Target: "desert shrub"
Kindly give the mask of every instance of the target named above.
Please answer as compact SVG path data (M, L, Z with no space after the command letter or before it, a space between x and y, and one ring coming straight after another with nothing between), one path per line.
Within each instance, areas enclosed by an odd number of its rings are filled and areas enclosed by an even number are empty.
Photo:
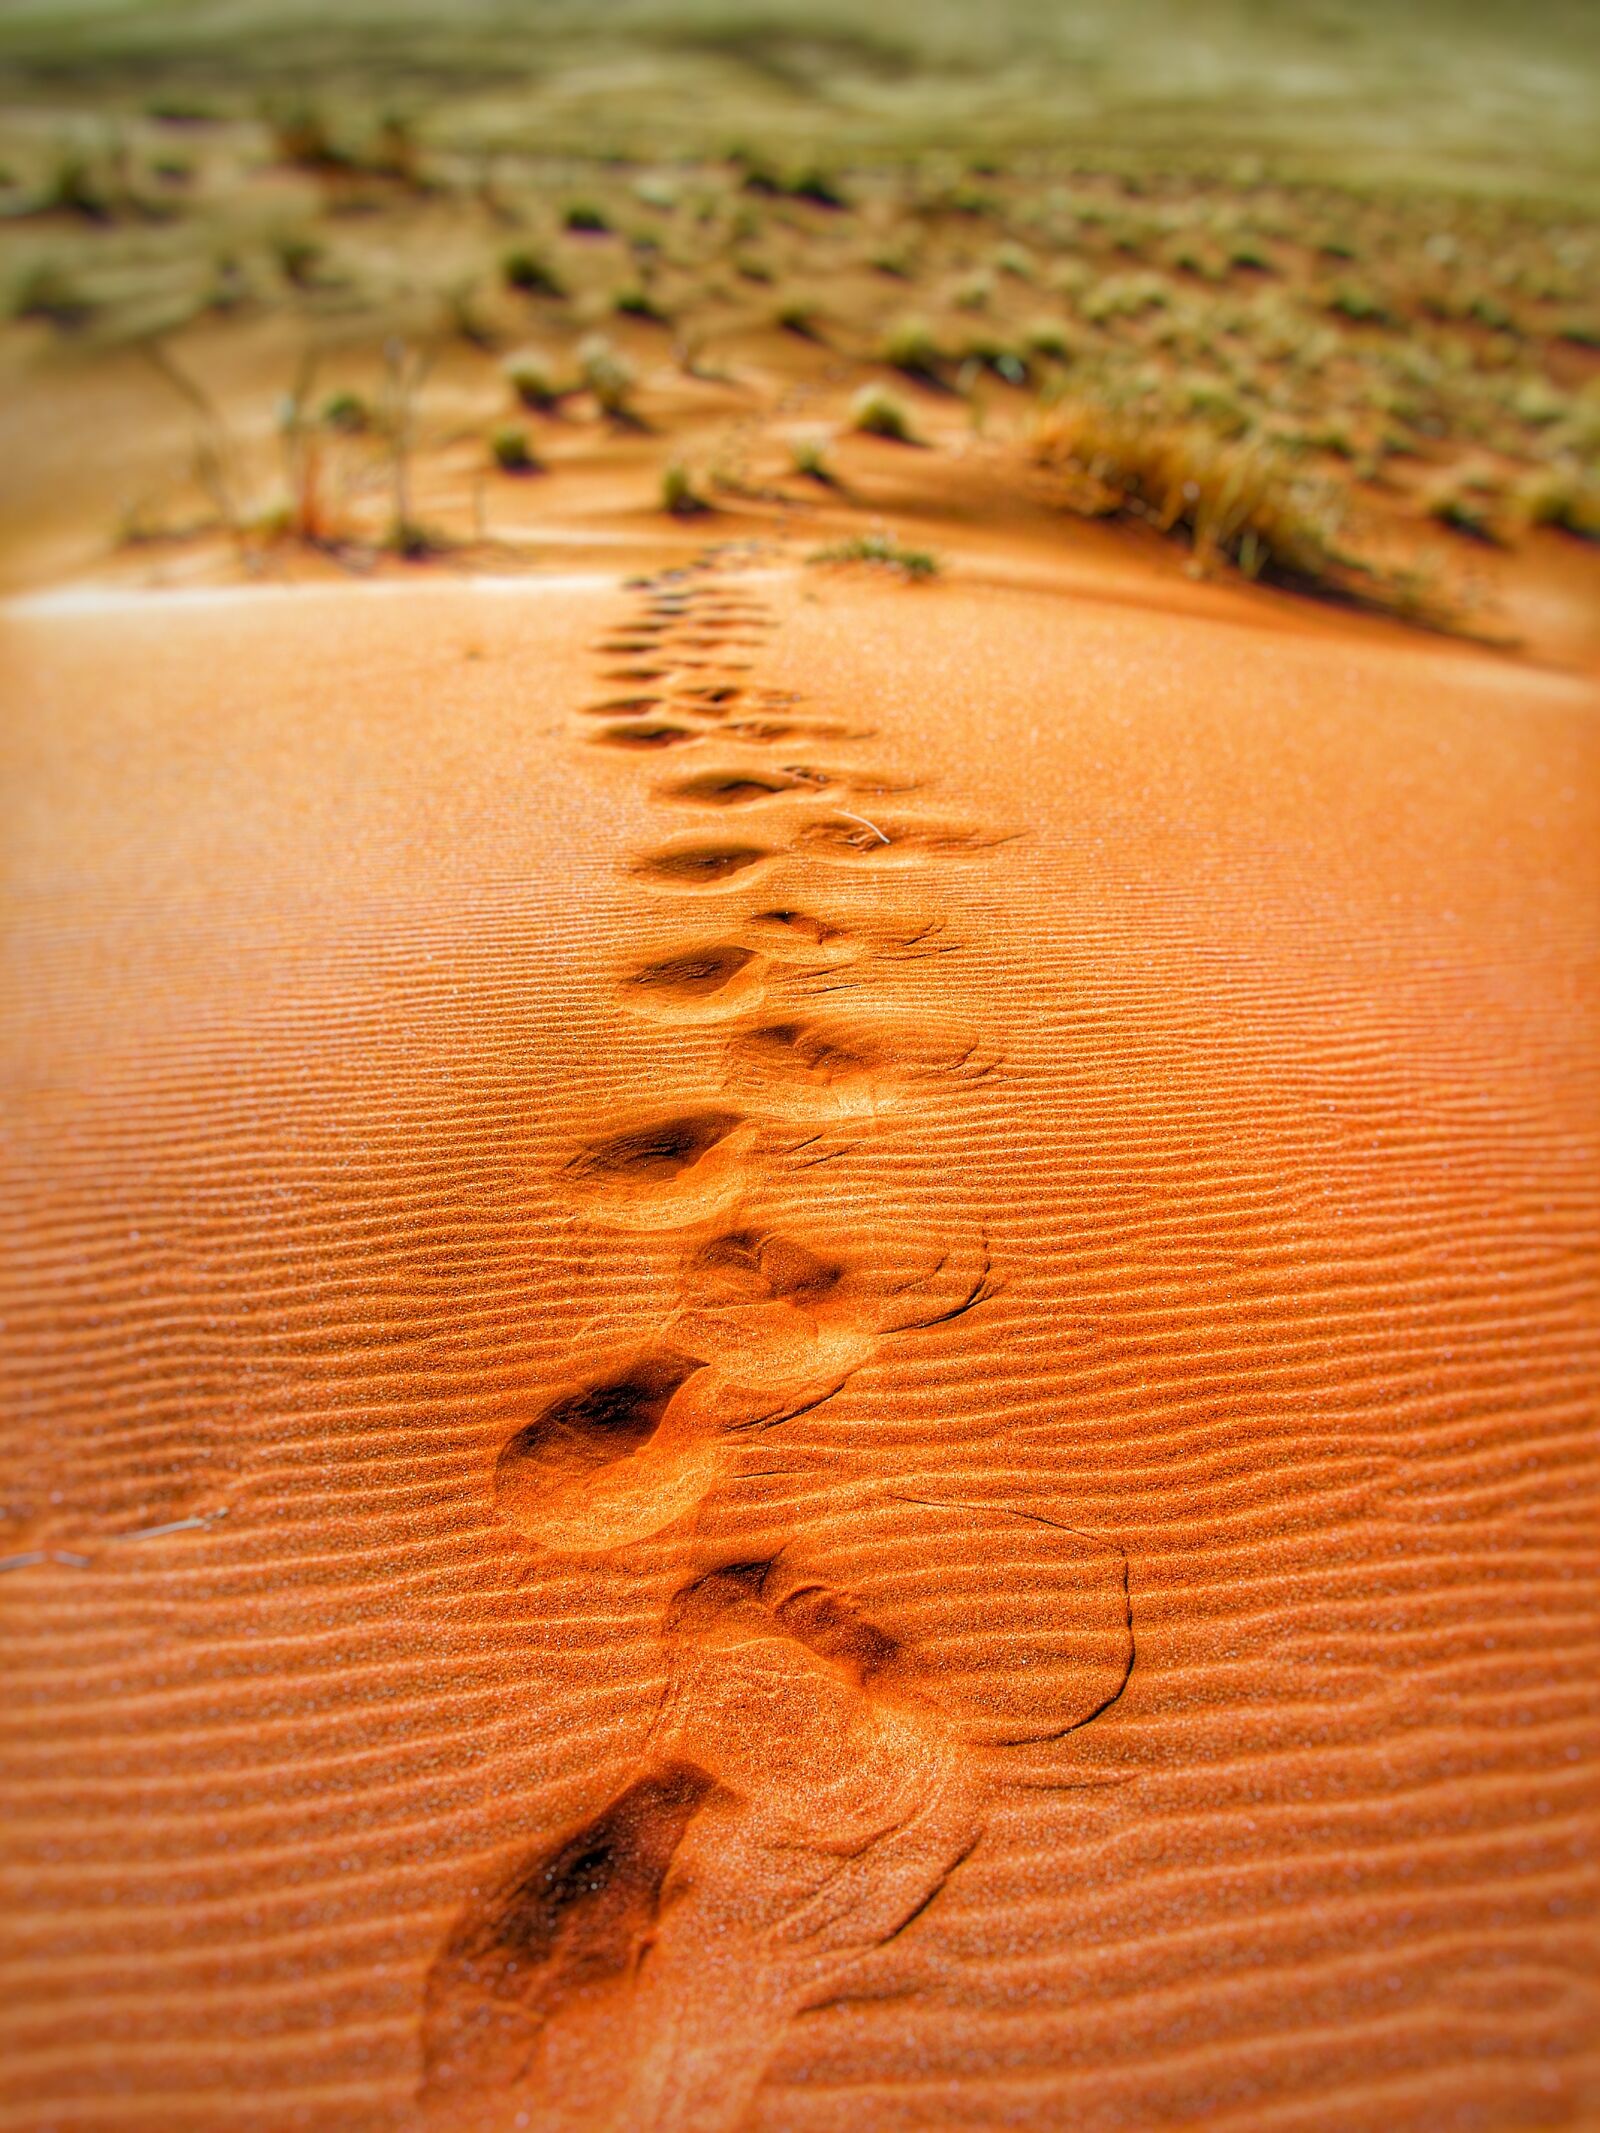
M974 379L978 371L987 370L1008 384L1019 386L1027 383L1028 367L1025 357L1015 345L991 333L969 335L962 349L962 369L968 380Z
M526 430L518 426L510 425L495 429L490 440L490 451L495 464L503 473L524 474L540 470L540 462L530 444Z
M274 157L277 162L314 174L348 171L352 162L347 150L337 142L324 112L315 104L301 103L279 110L269 118L268 124Z
M827 440L819 435L807 435L792 440L789 447L790 462L794 473L827 486L835 486L837 478L827 460Z
M885 336L882 351L884 361L908 375L932 380L938 378L944 353L930 326L922 318L908 317L895 322Z
M271 242L271 251L280 273L291 286L304 290L314 286L318 269L324 257L324 248L320 242L303 231L280 232Z
M587 338L578 348L579 373L584 387L593 397L601 413L614 420L626 421L635 419L632 401L636 378L633 367L608 339L596 334Z
M576 201L568 204L562 216L563 228L575 234L608 234L612 226L609 218L601 207L591 201Z
M1526 524L1533 527L1550 526L1590 541L1600 541L1600 476L1571 461L1540 469L1525 480L1516 499Z
M1075 353L1074 345L1065 328L1053 320L1041 319L1029 325L1022 334L1023 347L1034 355L1064 363L1072 361Z
M851 427L858 432L901 443L917 442L905 404L883 386L867 385L857 394L851 404L849 418Z
M1427 514L1437 523L1456 533L1492 545L1508 545L1509 534L1504 515L1504 498L1492 482L1479 475L1460 473L1446 476L1436 484L1426 499Z
M340 389L325 397L318 417L325 427L347 434L361 434L372 426L372 411L364 398L352 390Z
M529 352L524 352L511 357L504 366L509 385L518 403L529 410L548 412L557 406L562 396L551 367L543 357Z
M87 221L103 222L112 218L116 204L116 188L109 173L88 156L75 148L66 148L55 157L35 204L37 212L71 214Z
M641 285L635 284L620 290L613 299L613 309L618 314L657 323L666 323L667 314L650 291Z
M565 293L564 286L555 271L543 255L536 251L519 247L507 253L501 260L502 277L507 286L523 294L559 297Z
M83 325L90 319L94 306L59 262L47 259L34 259L23 266L9 293L9 313L16 320L41 320L60 330L69 330Z
M820 165L812 164L802 167L787 180L783 188L790 197L833 209L843 209L849 204L848 198L833 175Z
M932 551L915 549L901 544L885 533L876 532L852 537L813 552L808 561L815 564L863 563L890 569L908 580L924 581L937 575L942 567L939 559Z
M688 467L681 462L673 461L663 469L660 485L661 507L672 516L685 517L700 515L711 508L699 490Z
M1387 569L1355 555L1343 542L1344 498L1334 485L1292 465L1279 450L1259 440L1225 440L1199 425L1176 423L1102 399L1084 398L1044 411L1036 425L1032 456L1068 476L1068 506L1092 516L1132 515L1188 543L1201 570L1227 563L1245 575L1441 627L1454 626L1460 618L1437 602L1418 573Z
M423 181L420 144L411 120L402 113L391 112L383 115L362 158L362 168L371 174L412 189L422 189Z

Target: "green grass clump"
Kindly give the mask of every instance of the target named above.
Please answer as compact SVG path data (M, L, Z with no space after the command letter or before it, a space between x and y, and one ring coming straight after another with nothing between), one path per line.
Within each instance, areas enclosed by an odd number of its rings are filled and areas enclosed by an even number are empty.
M1503 517L1503 498L1492 483L1469 474L1448 477L1434 489L1426 504L1427 513L1435 522L1451 531L1492 546L1509 546L1509 536Z
M932 381L939 379L944 352L926 321L913 317L897 321L885 336L882 352L885 361L907 375Z
M563 227L572 234L609 234L612 225L604 210L594 203L587 201L574 201L567 206L563 215Z
M857 432L896 442L911 444L919 441L912 428L909 414L903 402L885 388L869 384L857 394L851 404L849 418L851 427Z
M820 165L810 164L803 167L789 178L784 188L789 197L832 209L841 210L849 206L849 199L832 174Z
M1462 627L1457 611L1438 600L1418 572L1386 567L1355 554L1344 538L1344 496L1334 485L1294 466L1280 449L1260 439L1226 439L1197 424L1176 422L1106 400L1084 398L1046 410L1036 425L1032 456L1068 476L1064 503L1087 516L1130 515L1189 544L1199 571L1227 564L1246 576L1438 628Z
M595 334L581 343L578 350L579 374L584 388L592 395L600 412L614 422L637 422L632 402L637 379L633 367L607 338Z
M60 331L69 331L84 326L92 316L93 305L58 262L47 259L35 259L23 267L9 294L8 311L13 319L43 321Z
M675 517L691 517L705 514L711 507L698 488L689 469L682 462L674 461L663 469L660 485L661 508Z
M349 170L352 160L347 150L335 139L326 116L316 105L298 104L274 113L268 123L275 161L314 175L326 175Z
M802 299L792 299L779 305L774 314L774 323L783 330L805 340L819 339L815 306Z
M863 563L890 569L910 581L926 581L939 574L942 566L934 552L906 547L884 532L855 536L815 551L807 560L815 564Z
M838 486L838 478L827 459L827 440L819 434L792 439L789 447L790 463L796 474L825 486Z
M739 149L729 158L742 172L740 183L743 190L751 194L804 201L831 209L842 209L849 205L848 198L833 175L821 163L812 162L786 173L765 157Z
M1531 527L1552 527L1588 541L1600 541L1600 476L1569 461L1540 470L1526 480L1517 499L1526 524Z
M668 315L650 291L641 285L635 284L620 290L613 299L613 310L619 315L656 323L668 323Z
M502 472L520 475L540 471L541 463L531 446L526 430L513 424L496 429L490 438L490 451L495 464Z
M104 222L111 219L115 210L114 189L107 176L89 157L69 148L56 157L36 204L36 212L69 214L91 222Z
M327 396L322 405L319 418L324 427L351 435L364 433L372 427L373 418L371 409L364 398L353 390L341 389Z
M504 367L508 383L518 403L529 411L549 412L557 407L562 395L551 366L540 356L526 352L509 358Z
M502 277L508 287L522 294L559 297L565 294L564 285L543 255L528 248L516 248L505 255L501 262Z
M324 255L324 247L317 239L302 231L280 232L272 239L270 249L284 280L297 289L308 290L315 286Z

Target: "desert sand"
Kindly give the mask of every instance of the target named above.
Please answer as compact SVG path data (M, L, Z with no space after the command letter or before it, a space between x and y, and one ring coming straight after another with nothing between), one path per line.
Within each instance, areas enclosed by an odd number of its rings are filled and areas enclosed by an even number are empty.
M973 518L936 585L804 563L805 542L668 526L640 569L597 560L523 575L31 594L5 611L11 934L8 1373L17 1395L0 1606L11 1673L2 1716L7 1925L0 2126L821 2133L869 2127L1499 2129L1600 2121L1594 1770L1597 763L1593 664L1499 651L1186 580L1090 529L1051 554Z

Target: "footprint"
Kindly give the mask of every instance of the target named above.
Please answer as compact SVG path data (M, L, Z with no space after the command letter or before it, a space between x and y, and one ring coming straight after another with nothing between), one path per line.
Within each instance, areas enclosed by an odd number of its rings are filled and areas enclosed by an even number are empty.
M711 889L720 887L773 856L767 848L747 844L698 842L661 848L637 861L632 870L639 878L675 889Z
M721 730L753 745L775 745L796 740L861 740L874 738L876 729L848 727L838 722L781 718L754 718L730 722Z
M653 1536L698 1509L730 1467L738 1437L791 1420L838 1389L843 1373L778 1386L747 1384L674 1346L627 1360L552 1399L506 1440L497 1458L493 1482L496 1511L507 1527L559 1554L607 1554Z
M833 959L854 952L855 936L845 927L798 909L778 908L756 914L746 921L743 929L747 936L758 939L765 953L789 961L811 961L819 952Z
M823 1519L803 1518L759 1477L729 1496L697 1540L663 1622L669 1681L638 1774L598 1813L535 1850L460 1914L431 1969L426 1996L423 2096L524 2088L543 2125L590 2133L724 2133L743 2122L770 2056L796 2013L835 1994L864 1958L921 1918L981 1841L990 1802L1023 1752L1063 1739L1115 1705L1133 1666L1126 1561L1119 1548L1036 1512L867 1485L826 1491Z
M854 772L845 773L806 764L784 764L771 771L730 770L722 773L707 771L674 785L659 788L662 797L688 804L722 806L746 804L791 792L814 793L838 785L874 796L891 789L870 773ZM892 790L905 791L911 788L899 785Z
M710 807L743 806L806 789L804 782L788 773L735 770L708 770L659 789L661 797L683 804Z
M668 721L642 721L609 725L591 737L597 744L630 749L656 749L688 744L701 740L704 736L696 730Z
M992 1072L997 1060L969 1034L907 1017L890 1023L884 1018L793 1017L761 1023L731 1038L726 1054L726 1086L763 1106L803 1116L864 1117L877 1115L902 1102L912 1083L956 1079L973 1082Z
M962 824L933 822L884 814L865 819L840 811L807 824L796 835L795 848L827 861L856 865L890 866L937 856L962 856L990 849L1012 840L1005 835Z
M706 1402L712 1384L700 1359L664 1351L638 1358L558 1398L508 1439L497 1460L493 1485L497 1512L510 1528L561 1553L608 1552L660 1531L700 1504L716 1478L724 1455L721 1411Z
M1117 1545L1036 1510L885 1483L829 1494L827 1514L785 1540L763 1572L762 1601L793 1634L836 1664L863 1670L863 1684L909 1711L920 1711L945 1735L983 1752L1027 1750L1062 1740L1112 1707L1128 1684L1134 1653L1125 1555ZM756 1522L746 1517L741 1558L764 1553Z
M727 706L739 700L744 692L739 686L728 684L698 686L684 689L679 692L682 696L700 706L713 711Z
M465 1907L429 1971L422 2024L423 2101L435 2100L455 2089L509 2089L530 2078L553 2017L577 2013L603 2033L618 1998L627 1996L646 1960L660 1920L664 1885L687 1827L714 1790L714 1780L690 1765L667 1765L627 1786L602 1812L517 1864L488 1894ZM629 2057L612 2043L572 2086L570 2068L539 2086L568 2098L591 2124L605 2123L607 2075L621 2089Z
M733 1109L707 1108L651 1116L588 1143L567 1165L567 1178L613 1220L640 1229L669 1228L714 1213L738 1194L742 1180L742 1161L756 1138L756 1127Z
M620 716L637 716L661 709L661 696L648 694L617 695L583 707L583 714L587 716L613 718Z
M718 1366L728 1379L750 1387L777 1386L798 1394L824 1382L840 1382L863 1363L883 1339L957 1319L994 1293L986 1245L980 1237L967 1247L892 1272L821 1236L746 1223L725 1228L696 1246L686 1257L679 1280L678 1309L667 1329L674 1346L718 1357Z
M842 1259L777 1232L745 1228L725 1231L698 1248L687 1261L680 1282L680 1310L671 1323L671 1337L699 1342L721 1359L723 1369L745 1382L808 1385L819 1378L842 1377L867 1358L888 1307L888 1299Z
M637 964L620 982L624 1004L657 1020L719 1021L748 1010L762 997L764 962L753 949L731 942L718 942Z

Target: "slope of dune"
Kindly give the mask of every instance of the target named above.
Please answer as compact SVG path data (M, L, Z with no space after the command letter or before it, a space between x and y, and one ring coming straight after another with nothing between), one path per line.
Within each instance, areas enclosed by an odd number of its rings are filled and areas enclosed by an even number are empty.
M1259 623L1169 585L1115 606L986 553L936 586L804 565L783 542L674 551L643 581L602 574L22 600L7 612L10 962L7 1378L1 2127L824 2130L937 2126L1310 2129L1583 2126L1600 2114L1595 1757L1597 692L1585 678L1315 616Z

